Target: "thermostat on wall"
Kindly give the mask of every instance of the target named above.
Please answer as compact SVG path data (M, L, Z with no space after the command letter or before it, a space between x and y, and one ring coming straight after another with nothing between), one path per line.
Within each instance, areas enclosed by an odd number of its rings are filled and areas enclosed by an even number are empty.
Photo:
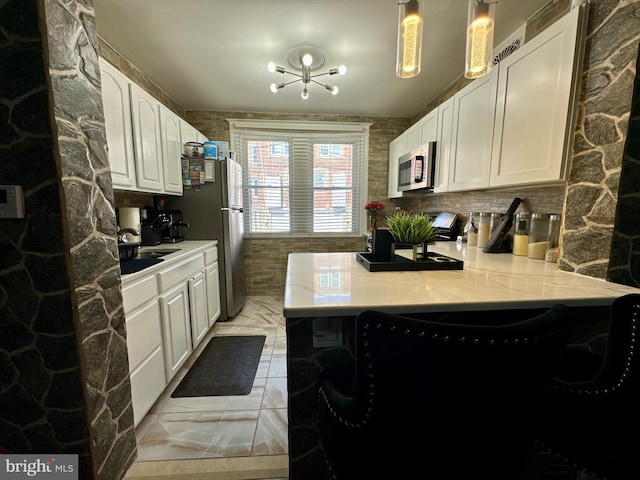
M0 219L9 218L24 218L24 196L22 187L18 185L0 185Z

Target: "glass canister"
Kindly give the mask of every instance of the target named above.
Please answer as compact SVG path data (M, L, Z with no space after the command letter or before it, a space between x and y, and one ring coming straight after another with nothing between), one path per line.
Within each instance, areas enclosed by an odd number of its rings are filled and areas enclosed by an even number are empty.
M528 257L534 259L545 259L547 248L547 239L549 228L549 223L550 215L542 213L532 213L531 218L528 245Z
M482 248L486 244L490 237L490 226L491 214L488 212L480 212L478 215L478 231L477 246Z
M467 246L477 246L478 238L478 222L479 214L476 212L471 212L469 215L469 219L467 223L466 231L467 239Z
M513 253L515 255L524 256L528 256L528 249L530 225L530 216L526 213L519 213L515 215Z
M561 222L561 216L556 214L551 214L549 220L549 227L547 241L547 247L545 256L545 260L548 262L557 263L559 255L559 241Z

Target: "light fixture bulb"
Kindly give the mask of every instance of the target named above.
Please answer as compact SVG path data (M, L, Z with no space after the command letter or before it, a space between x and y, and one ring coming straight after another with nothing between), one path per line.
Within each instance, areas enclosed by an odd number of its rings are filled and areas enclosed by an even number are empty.
M277 83L272 83L270 86L270 88L273 93L277 93L278 91L279 90L285 87L285 83L283 81L282 83L276 84Z
M309 95L308 90L306 87L302 90L301 94L301 98L304 100L308 99Z
M494 21L494 4L485 3L483 0L469 0L468 20L467 31L467 41L465 61L465 77L471 79L480 77L489 73L492 67L492 57Z
M303 65L307 67L310 67L313 63L313 58L310 54L306 53L308 54L304 54L301 60Z
M339 88L337 86L333 86L331 90L332 95L337 95L339 92Z
M421 55L422 39L423 21L419 13L419 9L418 0L409 0L408 2L399 4L399 17L397 51L396 74L399 78L410 78L419 74L421 69Z
M267 68L270 73L274 73L276 69L276 64L273 62L269 62L267 66Z
M338 71L339 75L345 75L347 71L347 67L345 65L341 65L338 67Z

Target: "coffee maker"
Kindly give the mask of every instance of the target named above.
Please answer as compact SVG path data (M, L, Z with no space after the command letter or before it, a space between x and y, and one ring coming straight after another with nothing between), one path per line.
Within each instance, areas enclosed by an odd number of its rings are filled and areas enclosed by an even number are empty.
M146 208L142 210L141 228L142 234L142 245L149 246L159 245L162 241L162 233L171 221L165 211Z
M164 227L161 232L161 239L162 243L175 243L183 241L184 237L182 233L182 228L191 226L189 224L183 221L181 210L166 210L165 213L168 219L168 223Z

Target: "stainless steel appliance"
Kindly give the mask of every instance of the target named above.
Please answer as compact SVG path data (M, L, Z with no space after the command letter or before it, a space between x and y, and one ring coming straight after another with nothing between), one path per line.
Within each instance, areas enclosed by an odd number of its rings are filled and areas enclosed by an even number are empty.
M412 150L399 158L398 171L398 191L406 191L422 189L433 189L434 185L435 171L435 142L430 142Z
M182 197L165 197L166 207L170 209L180 209L191 226L183 231L184 239L189 240L218 240L220 285L222 298L220 320L225 320L236 315L244 305L246 296L244 272L242 170L241 165L232 159L214 161L214 181L208 181L202 185L199 191L185 190Z

